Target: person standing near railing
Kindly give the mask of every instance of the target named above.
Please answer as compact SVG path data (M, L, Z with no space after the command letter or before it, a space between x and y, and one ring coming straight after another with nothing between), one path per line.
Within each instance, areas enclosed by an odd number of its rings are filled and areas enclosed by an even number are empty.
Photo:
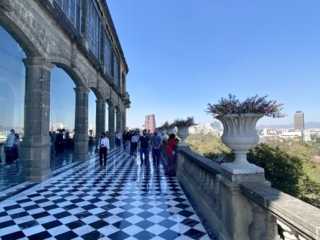
M165 170L165 175L175 175L175 172L173 166L174 166L175 154L175 148L177 143L176 142L175 138L175 134L170 134L167 144L166 153L168 162L167 163L166 172Z

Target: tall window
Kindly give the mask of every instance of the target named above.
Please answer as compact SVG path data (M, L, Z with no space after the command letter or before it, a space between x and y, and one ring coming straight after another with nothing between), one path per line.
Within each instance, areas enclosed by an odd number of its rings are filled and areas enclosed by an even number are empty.
M90 0L88 4L88 31L89 47L96 57L99 58L99 31L100 27L99 25L100 21L98 13L92 0Z
M104 45L105 43L104 50L104 61L106 65L107 72L111 77L112 75L112 58L111 43L108 36L106 32L104 32Z
M55 0L64 12L70 21L78 31L80 31L81 21L81 0Z
M117 54L115 52L114 55L114 76L115 84L116 86L120 86L120 72L119 59Z

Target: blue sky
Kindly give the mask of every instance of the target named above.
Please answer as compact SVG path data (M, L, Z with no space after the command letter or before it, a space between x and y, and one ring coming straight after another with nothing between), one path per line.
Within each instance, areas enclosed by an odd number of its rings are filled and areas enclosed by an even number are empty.
M292 123L294 111L299 110L305 112L305 121L320 121L320 112L318 106L320 102L320 25L320 0L282 0L261 0L257 1L251 0L232 1L226 0L173 0L107 0L108 5L130 70L127 79L127 89L131 96L132 105L127 114L128 127L142 127L145 115L155 113L157 125L167 120L171 121L176 118L195 117L196 122L214 122L213 118L204 112L208 103L215 103L230 92L243 99L249 96L270 94L268 99L286 103L283 111L290 116L280 119L262 118L258 124L269 124Z

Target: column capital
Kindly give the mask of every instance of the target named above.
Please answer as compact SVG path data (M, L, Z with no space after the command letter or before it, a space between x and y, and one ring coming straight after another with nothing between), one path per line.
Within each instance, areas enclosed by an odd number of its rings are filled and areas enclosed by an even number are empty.
M90 91L91 90L84 86L76 86L74 89L76 93L81 93L81 92L89 94Z
M96 102L98 104L106 104L106 101L103 99L97 99Z
M27 57L29 58L24 58L23 61L26 67L26 68L31 67L43 67L47 69L49 71L51 71L54 66L55 65L45 59L40 57Z

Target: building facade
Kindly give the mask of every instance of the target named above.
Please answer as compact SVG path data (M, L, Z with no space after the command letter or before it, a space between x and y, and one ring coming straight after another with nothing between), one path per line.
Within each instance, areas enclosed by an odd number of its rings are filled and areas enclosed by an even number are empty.
M156 127L155 115L154 114L150 114L150 115L145 116L145 120L144 127L146 129L151 131L149 132L154 132Z
M2 40L0 48L0 107L1 111L0 126L4 129L20 129L21 144L18 159L24 162L20 181L30 180L34 182L40 182L52 177L50 166L50 139L49 135L51 107L56 103L51 101L52 87L57 79L51 78L52 71L58 68L70 77L74 85L73 96L68 97L74 101L74 159L85 162L88 158L88 94L93 91L96 101L95 111L97 132L102 132L106 130L106 117L108 121L108 126L111 146L114 146L114 130L122 131L122 126L126 126L126 109L130 107L130 97L126 89L126 77L129 70L106 2L101 0L33 0L6 0L0 2L0 36ZM55 91L64 91L63 86ZM67 104L67 100L60 106ZM65 116L69 113L65 111Z
M301 111L296 111L294 115L294 128L297 130L303 131L305 128L304 117L304 113Z

